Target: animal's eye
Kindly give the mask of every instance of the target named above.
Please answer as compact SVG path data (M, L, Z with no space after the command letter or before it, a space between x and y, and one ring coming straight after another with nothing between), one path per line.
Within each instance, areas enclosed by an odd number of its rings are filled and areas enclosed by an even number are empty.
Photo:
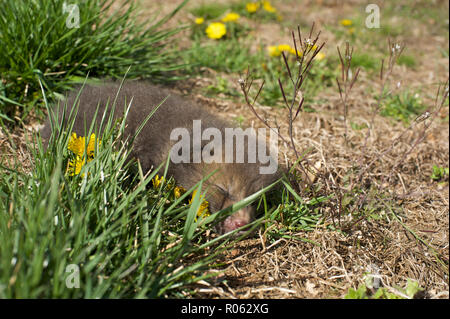
M215 185L215 186L220 193L226 197L230 196L229 195L228 191L227 191L221 187L217 185Z

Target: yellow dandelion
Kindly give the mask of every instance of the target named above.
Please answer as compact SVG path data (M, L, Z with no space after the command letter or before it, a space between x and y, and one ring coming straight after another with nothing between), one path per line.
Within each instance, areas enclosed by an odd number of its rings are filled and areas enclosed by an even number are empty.
M353 24L352 20L348 19L343 19L339 21L340 24L347 27L347 26L351 26Z
M260 5L260 3L258 2L251 2L246 4L246 9L249 13L253 13L257 11L259 9Z
M289 51L292 55L296 56L297 55L296 53L296 49L293 47L291 47ZM297 50L298 56L302 56L302 52Z
M240 17L240 15L236 13L232 12L229 13L223 18L222 19L223 22L233 22L237 21Z
M316 56L315 58L319 61L323 60L326 56L324 53L320 52L316 55Z
M207 27L206 32L207 36L212 39L219 39L223 37L226 33L226 25L220 22L215 22L213 23L212 23Z
M81 169L86 163L91 161L94 157L95 149L95 143L96 139L95 134L91 134L86 150L86 156L85 153L85 143L86 139L82 136L77 136L75 132L73 132L69 139L68 145L68 149L75 155L75 159L69 160L66 172L71 176L77 175L80 173ZM101 144L100 139L97 143Z
M85 160L81 158L81 157L77 155L75 159L68 162L67 171L67 172L69 175L70 176L78 175L85 164Z
M87 154L89 158L88 161L94 157L95 147L95 134L91 134L88 145L87 146ZM101 144L101 140L98 140L99 145Z
M274 57L282 55L281 54L281 53L278 48L277 46L268 46L267 50L270 56Z
M159 177L159 175L155 175L155 176L152 180L153 186L155 189L159 188L159 187L164 180L164 177Z
M275 8L271 5L270 1L262 1L263 7L263 8L265 11L273 13L276 12L276 8Z
M210 216L211 214L209 211L209 202L203 199L203 195L202 194L200 199L202 200L202 201L197 211L197 217L205 218L206 217ZM194 190L192 194L192 196L190 200L189 199L189 204L193 204L192 203L196 194L197 190ZM197 220L197 219L198 218L194 219Z
M204 18L202 17L198 17L194 20L195 24L200 25L204 23Z
M174 189L174 194L177 199L181 197L186 191L186 189L181 186L176 186Z
M209 210L209 205L208 201L204 200L201 204L197 212L197 217L205 218L211 215L210 211Z
M73 132L69 139L68 145L68 149L74 153L75 155L80 157L83 156L85 148L85 137L79 136L78 138L75 132ZM91 160L94 156L95 148L95 134L91 134L87 147L87 151L86 152L88 156ZM99 141L100 145L101 141Z
M355 30L355 28L353 27L349 28L348 29L348 33L351 34L349 35L354 34Z
M290 45L286 44L280 44L282 45L278 45L278 50L281 52L282 51L286 52L290 52L292 48L291 47Z
M76 136L78 135L74 132L73 132L69 139L68 145L68 149L74 153L75 155L80 157L83 156L84 152L85 144L85 138L81 136L79 137Z

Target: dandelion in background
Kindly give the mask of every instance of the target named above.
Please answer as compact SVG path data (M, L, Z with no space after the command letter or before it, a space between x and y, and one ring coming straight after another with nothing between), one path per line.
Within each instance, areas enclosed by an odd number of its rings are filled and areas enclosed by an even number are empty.
M271 5L270 1L262 1L263 7L264 10L268 12L275 13L277 11L276 8L275 8Z
M320 52L316 55L315 59L317 59L317 61L323 61L321 60L325 59L326 55L324 53Z
M222 22L233 22L237 21L240 17L240 15L236 13L232 12L228 13L223 19L222 17Z
M225 24L224 24L220 22L215 22L213 23L212 23L207 27L206 32L207 36L212 39L219 39L223 37L226 33L227 32Z
M202 17L198 17L194 20L195 24L200 25L204 23L205 19Z
M343 19L339 21L340 24L346 27L352 26L353 24L352 20L348 19Z
M296 52L295 48L287 44L281 44L277 46L269 46L267 47L267 51L270 56L275 57L280 56L282 52L290 53L291 54L295 56L297 55ZM301 51L297 51L298 55L298 56L302 56L303 53Z
M281 52L279 51L277 46L268 46L267 50L269 55L273 57L280 56L281 54Z
M299 57L300 56L302 55L302 52L296 51L297 50L293 47L291 47L289 51L292 55L297 56L297 53Z
M258 2L251 2L246 4L246 9L249 13L253 13L260 9L260 3Z
M282 52L284 51L285 52L290 52L292 48L291 47L290 45L286 44L280 44L282 45L278 45L278 50Z

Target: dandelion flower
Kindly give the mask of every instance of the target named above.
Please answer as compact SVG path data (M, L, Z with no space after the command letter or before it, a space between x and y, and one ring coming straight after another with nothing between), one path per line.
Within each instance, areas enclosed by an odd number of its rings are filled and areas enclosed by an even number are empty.
M87 154L90 159L92 159L94 157L95 147L95 134L91 134L88 145L87 146ZM99 145L101 144L101 140L98 140ZM88 160L89 162L89 159Z
M232 12L229 13L223 18L222 19L223 22L233 22L237 21L240 17L240 15L236 13Z
M324 53L320 52L316 55L315 59L316 57L317 61L319 61L323 60L326 56Z
M270 56L274 57L282 55L281 54L281 53L278 48L277 46L268 46L267 50Z
M280 44L282 45L278 45L278 50L281 51L290 52L292 48L291 47L290 45L286 44Z
M174 194L177 199L181 197L186 191L186 189L181 186L176 186L174 189Z
M91 134L86 150L86 156L85 153L85 137L81 136L78 137L74 131L69 139L68 145L68 149L75 155L75 159L69 160L66 172L71 176L78 175L83 167L86 163L91 161L94 157L95 147L95 134ZM85 160L87 156L87 161ZM98 142L101 143L101 141Z
M289 51L292 55L296 56L298 53L298 56L302 56L302 52L297 50L297 53L296 50L294 47L291 47Z
M260 6L259 2L251 2L246 4L246 9L249 13L253 13L257 11L258 10Z
M85 164L85 160L81 158L81 157L77 155L75 159L68 162L67 170L67 174L68 172L70 177L71 176L78 175Z
M340 20L339 23L342 25L348 27L346 26L351 26L353 24L352 20L348 19L342 19L344 20Z
M69 139L68 145L68 149L74 153L75 155L80 157L83 156L84 152L85 142L85 138L81 136L79 137L76 136L78 135L74 132L73 132Z
M207 36L212 39L219 39L223 37L226 33L226 25L220 22L215 22L213 23L212 23L207 27L206 32Z
M204 18L202 17L198 17L194 20L195 24L200 25L204 23Z
M200 199L202 200L202 201L197 211L197 217L201 217L202 218L207 217L211 215L209 211L209 202L203 199L203 197L202 195ZM192 194L192 196L190 200L189 199L189 204L193 204L192 203L195 197L197 190L194 190Z
M152 180L153 186L155 189L159 188L162 182L164 181L164 177L159 177L159 175L155 175L155 176Z
M263 7L263 8L265 11L273 13L276 12L276 8L275 8L271 5L270 1L262 1Z
M69 139L68 145L68 149L73 152L76 156L82 157L84 153L85 147L85 137L79 136L78 138L75 132L73 132ZM94 157L95 145L95 134L91 134L90 138L88 143L86 152L90 160ZM98 142L101 143L101 141Z

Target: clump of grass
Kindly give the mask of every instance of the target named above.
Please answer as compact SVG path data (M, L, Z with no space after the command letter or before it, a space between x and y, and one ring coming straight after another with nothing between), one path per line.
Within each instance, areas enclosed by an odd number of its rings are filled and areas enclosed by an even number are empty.
M431 177L431 179L435 181L448 180L449 176L449 168L447 167L440 167L436 165L433 165Z
M423 297L424 289L420 287L418 283L415 281L408 279L406 288L396 287L380 287L372 283L376 282L380 282L379 277L375 275L376 276L366 276L366 284L360 284L357 290L350 288L344 298L347 299L411 299Z
M203 18L207 20L217 19L227 11L229 6L225 4L217 3L205 3L201 5L190 10L190 11L195 17L199 17Z
M252 56L250 49L244 44L244 40L234 39L215 41L214 43L208 42L204 42L200 40L193 41L192 46L184 55L185 63L191 65L187 67L188 72L200 72L200 67L204 67L211 68L217 71L228 73L236 73L243 72L247 67L249 63L256 63L257 57Z
M402 54L398 59L398 64L400 65L404 65L409 68L414 68L417 64L416 60L413 56L409 55Z
M355 67L359 67L363 68L367 70L374 70L379 68L379 60L372 56L368 54L364 53L360 54L354 54L352 58L352 63Z
M404 123L408 124L413 117L416 117L421 114L425 111L426 107L422 102L417 94L413 94L406 90L400 94L390 95L385 99L384 104L381 110L380 115L387 117L391 117Z
M157 81L168 81L178 78L172 72L182 67L172 50L167 47L168 39L183 28L179 27L172 29L164 28L165 23L184 6L187 0L183 1L179 6L166 16L155 20L154 24L138 23L136 19L137 6L133 0L126 0L117 11L112 12L113 0L80 1L70 10L64 0L47 1L43 0L25 2L9 0L2 2L2 9L0 13L0 78L0 120L21 121L36 107L43 101L38 82L40 80L48 91L50 99L67 88L74 82L78 82L88 74L92 77L106 77L121 78L130 66L132 67L128 74L129 78L145 77Z

